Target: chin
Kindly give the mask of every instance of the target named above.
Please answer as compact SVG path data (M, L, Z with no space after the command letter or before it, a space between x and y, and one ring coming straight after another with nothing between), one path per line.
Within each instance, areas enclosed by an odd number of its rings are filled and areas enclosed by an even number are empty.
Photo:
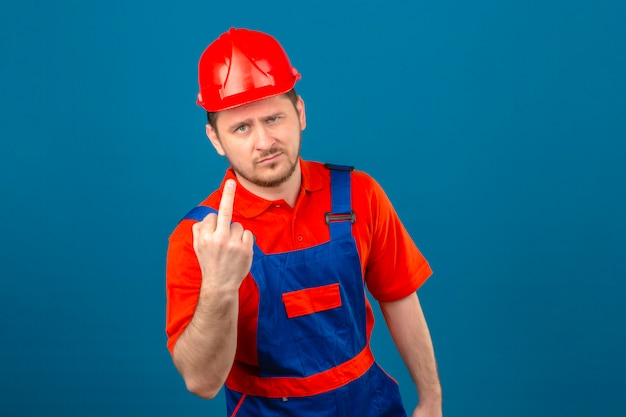
M287 181L294 173L295 169L290 168L284 170L281 172L277 172L262 176L255 177L253 183L260 186L267 187L275 187L280 185ZM268 168L273 168L272 166Z
M257 186L268 188L276 187L279 186L291 178L299 164L297 158L295 163L287 165L282 161L277 161L260 168L258 166L256 170L248 174L231 164L237 174L249 182Z

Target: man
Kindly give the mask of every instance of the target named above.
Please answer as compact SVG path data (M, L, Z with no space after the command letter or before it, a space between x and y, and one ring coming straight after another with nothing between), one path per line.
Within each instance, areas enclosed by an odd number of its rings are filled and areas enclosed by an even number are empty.
M181 221L170 237L167 265L167 319L168 349L189 390L202 398L213 398L225 384L228 416L406 416L396 383L375 363L369 344L374 315L364 292L365 285L379 303L392 337L416 385L420 402L411 415L415 417L441 416L441 392L430 335L415 291L432 274L429 266L408 235L380 186L366 174L344 166L325 165L300 159L301 132L306 128L305 104L293 88L300 76L277 41L268 34L244 29L230 29L210 45L200 58L198 103L208 111L207 136L219 155L226 157L231 166L220 187Z

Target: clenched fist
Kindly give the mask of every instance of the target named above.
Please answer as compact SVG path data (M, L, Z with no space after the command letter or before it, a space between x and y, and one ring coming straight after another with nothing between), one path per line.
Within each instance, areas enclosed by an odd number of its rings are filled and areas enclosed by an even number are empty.
M192 228L193 234L193 246L202 272L203 286L237 291L241 283L249 272L252 264L254 239L253 235L249 230L245 230L240 223L231 223L232 220L236 183L233 179L226 181L217 214L213 213L208 214L203 220L194 224Z

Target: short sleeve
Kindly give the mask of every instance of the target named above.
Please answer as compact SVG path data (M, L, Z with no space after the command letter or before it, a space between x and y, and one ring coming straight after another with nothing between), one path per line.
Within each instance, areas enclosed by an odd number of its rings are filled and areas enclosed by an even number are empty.
M371 244L365 272L365 280L369 291L376 300L383 302L396 301L405 297L416 291L431 275L432 271L427 261L415 244L413 240L399 218L389 199L380 185L375 180L371 179L369 200L371 219Z

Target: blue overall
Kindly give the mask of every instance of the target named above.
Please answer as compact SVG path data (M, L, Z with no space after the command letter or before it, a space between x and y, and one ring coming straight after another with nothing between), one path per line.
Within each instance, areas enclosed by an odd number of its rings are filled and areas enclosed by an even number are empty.
M259 370L257 377L264 381L271 381L275 378L299 381L338 367L369 348L366 332L366 311L364 285L359 256L351 228L354 219L350 199L350 170L345 167L328 166L331 170L332 211L326 217L330 230L330 241L302 250L266 255L255 244L253 262L250 273L258 288L259 296L257 347ZM356 417L405 416L397 384L374 362L361 376L314 395L290 395L284 392L274 395L256 395L231 389L227 381L226 388L227 412L230 417L267 416ZM200 220L215 209L199 205L184 218ZM294 296L304 297L309 304L320 308L298 310L297 302L287 304ZM317 295L323 299L321 304L315 299Z

